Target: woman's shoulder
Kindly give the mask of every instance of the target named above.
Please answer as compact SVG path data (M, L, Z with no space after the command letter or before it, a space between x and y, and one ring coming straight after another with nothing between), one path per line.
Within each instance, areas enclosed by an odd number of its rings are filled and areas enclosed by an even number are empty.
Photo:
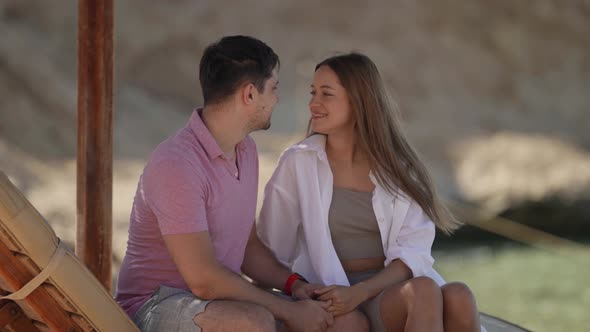
M408 193L397 186L395 186L391 189L385 188L377 179L376 175L372 171L370 175L371 180L375 185L376 187L374 191L375 195L382 201L386 202L387 204L394 203L396 207L406 206L407 207L413 207L417 204L413 198Z
M320 155L325 155L325 136L317 134L308 137L305 139L286 148L281 155L281 159L294 159L295 155L302 154L307 152L311 152Z
M321 141L326 139L322 137L316 137L314 135L290 146L283 151L279 158L273 178L275 177L282 178L288 174L294 176L304 170L307 172L316 168L314 167L310 167L320 159L325 158L325 154L324 147L325 143Z

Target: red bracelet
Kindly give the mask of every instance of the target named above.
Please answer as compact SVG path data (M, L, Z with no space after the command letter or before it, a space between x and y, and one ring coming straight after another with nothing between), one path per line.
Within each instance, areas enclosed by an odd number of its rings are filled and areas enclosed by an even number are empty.
M290 296L292 295L291 288L293 284L296 280L300 280L306 283L308 283L308 282L304 277L297 273L292 273L287 280L284 287L284 292L285 294Z

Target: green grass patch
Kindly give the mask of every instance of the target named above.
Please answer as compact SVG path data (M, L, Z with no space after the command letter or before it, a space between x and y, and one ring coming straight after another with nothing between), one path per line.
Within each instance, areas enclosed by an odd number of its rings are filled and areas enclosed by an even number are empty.
M462 281L469 285L476 297L480 311L502 318L534 331L590 331L590 250L560 254L534 249L511 246L491 249L485 247L456 249L434 252L435 266L447 281Z

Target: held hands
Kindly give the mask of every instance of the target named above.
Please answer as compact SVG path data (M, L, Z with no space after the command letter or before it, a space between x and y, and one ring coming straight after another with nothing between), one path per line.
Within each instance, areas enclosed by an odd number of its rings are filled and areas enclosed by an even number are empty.
M298 280L293 283L292 288L292 296L297 299L301 300L310 299L315 295L314 291L324 288L324 285L306 283L300 280Z
M321 301L331 301L331 305L327 307L327 311L335 316L342 315L352 311L360 304L368 298L368 293L361 288L353 286L352 287L333 285L316 290L315 289L315 294L319 296L318 299Z
M290 331L303 332L321 332L325 331L334 324L333 315L327 312L327 308L331 305L331 301L323 302L308 299L289 303L292 305L289 315L285 320L286 325Z

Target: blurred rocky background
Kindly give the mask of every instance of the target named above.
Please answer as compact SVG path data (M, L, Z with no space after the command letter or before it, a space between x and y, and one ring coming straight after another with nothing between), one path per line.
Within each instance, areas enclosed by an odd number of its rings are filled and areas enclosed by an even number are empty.
M280 87L281 101L276 107L271 130L254 135L261 153L261 186L267 181L283 148L303 138L308 117L307 105L314 64L335 53L358 50L374 59L402 112L405 131L426 162L443 197L580 243L589 243L590 224L590 0L461 1L457 0L337 1L203 1L173 0L153 2L131 0L115 1L114 180L114 274L125 251L129 212L138 178L151 150L162 140L184 124L201 99L197 75L198 61L205 46L227 34L254 35L269 44L281 57ZM72 244L75 237L75 210L77 1L0 0L0 169L8 175L50 222L60 237ZM584 330L590 323L581 310L590 307L588 250L566 257L507 242L509 250L490 245L490 239L502 239L468 225L451 238L440 237L435 246L441 267L446 275L472 284L483 310L517 322L536 331ZM470 242L477 243L457 250L445 249L444 243ZM544 274L553 281L538 284L530 280ZM556 282L567 283L567 287L556 288Z

